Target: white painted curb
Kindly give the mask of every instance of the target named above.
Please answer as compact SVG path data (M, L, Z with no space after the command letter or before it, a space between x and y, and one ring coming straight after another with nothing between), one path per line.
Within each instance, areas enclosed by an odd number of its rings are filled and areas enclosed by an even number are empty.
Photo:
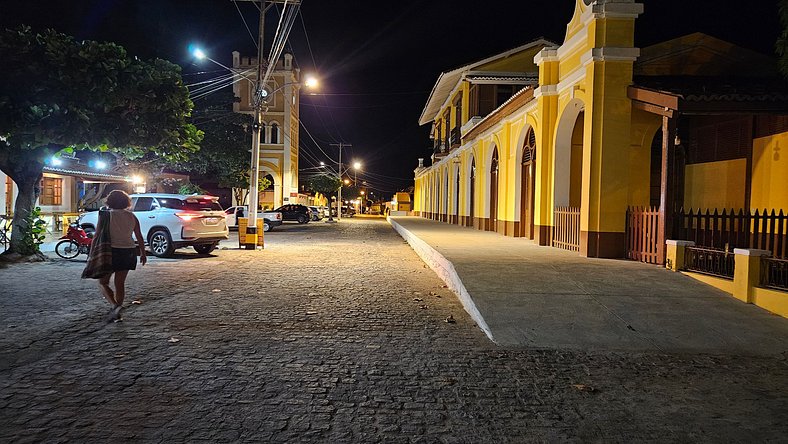
M428 244L387 216L387 220L399 235L404 238L421 259L447 284L448 288L455 293L466 311L487 336L491 341L496 342L490 329L475 305L471 296L468 292L458 275L452 263Z

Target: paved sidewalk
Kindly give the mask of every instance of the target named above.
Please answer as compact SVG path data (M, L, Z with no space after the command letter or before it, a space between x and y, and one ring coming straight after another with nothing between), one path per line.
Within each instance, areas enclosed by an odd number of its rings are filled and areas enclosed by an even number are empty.
M683 275L655 266L632 261L582 258L576 253L536 245L531 241L415 217L390 217L389 221L417 252L459 296L465 309L498 345L583 349L766 355L785 353L788 349L788 320L751 305L742 303L723 292Z

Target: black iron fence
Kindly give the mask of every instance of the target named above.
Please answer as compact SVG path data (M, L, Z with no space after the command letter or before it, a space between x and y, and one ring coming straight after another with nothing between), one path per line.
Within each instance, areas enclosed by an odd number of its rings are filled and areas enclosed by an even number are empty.
M692 271L715 276L729 279L733 279L735 264L735 255L730 251L700 247L685 247L684 270Z
M739 248L762 249L770 251L773 257L788 259L788 215L784 214L782 210L777 214L773 209L770 213L766 210L750 212L729 210L705 212L682 209L676 213L675 234L675 239L695 241L696 245L714 249L728 249Z
M760 286L762 287L788 291L788 260L784 259L779 259L767 257L762 257L761 267Z

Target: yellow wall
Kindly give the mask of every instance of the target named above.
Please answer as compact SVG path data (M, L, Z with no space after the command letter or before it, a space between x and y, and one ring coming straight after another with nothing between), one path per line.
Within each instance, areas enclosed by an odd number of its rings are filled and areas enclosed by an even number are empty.
M751 208L756 209L783 210L784 213L788 213L788 132L771 136L754 139L753 144L752 179Z
M660 116L633 108L632 118L631 141L629 153L629 190L627 202L629 206L649 206L650 202L651 148L653 140L661 131L662 120Z
M688 165L685 168L684 208L688 209L692 208L713 209L738 209L744 207L745 195L745 185L746 159L736 159L727 161L712 162Z

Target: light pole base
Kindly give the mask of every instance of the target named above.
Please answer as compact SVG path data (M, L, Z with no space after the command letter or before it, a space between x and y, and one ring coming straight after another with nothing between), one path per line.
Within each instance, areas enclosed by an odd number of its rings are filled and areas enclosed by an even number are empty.
M245 226L245 234L242 245L244 249L249 250L253 250L257 249L258 245L258 232L257 227Z

